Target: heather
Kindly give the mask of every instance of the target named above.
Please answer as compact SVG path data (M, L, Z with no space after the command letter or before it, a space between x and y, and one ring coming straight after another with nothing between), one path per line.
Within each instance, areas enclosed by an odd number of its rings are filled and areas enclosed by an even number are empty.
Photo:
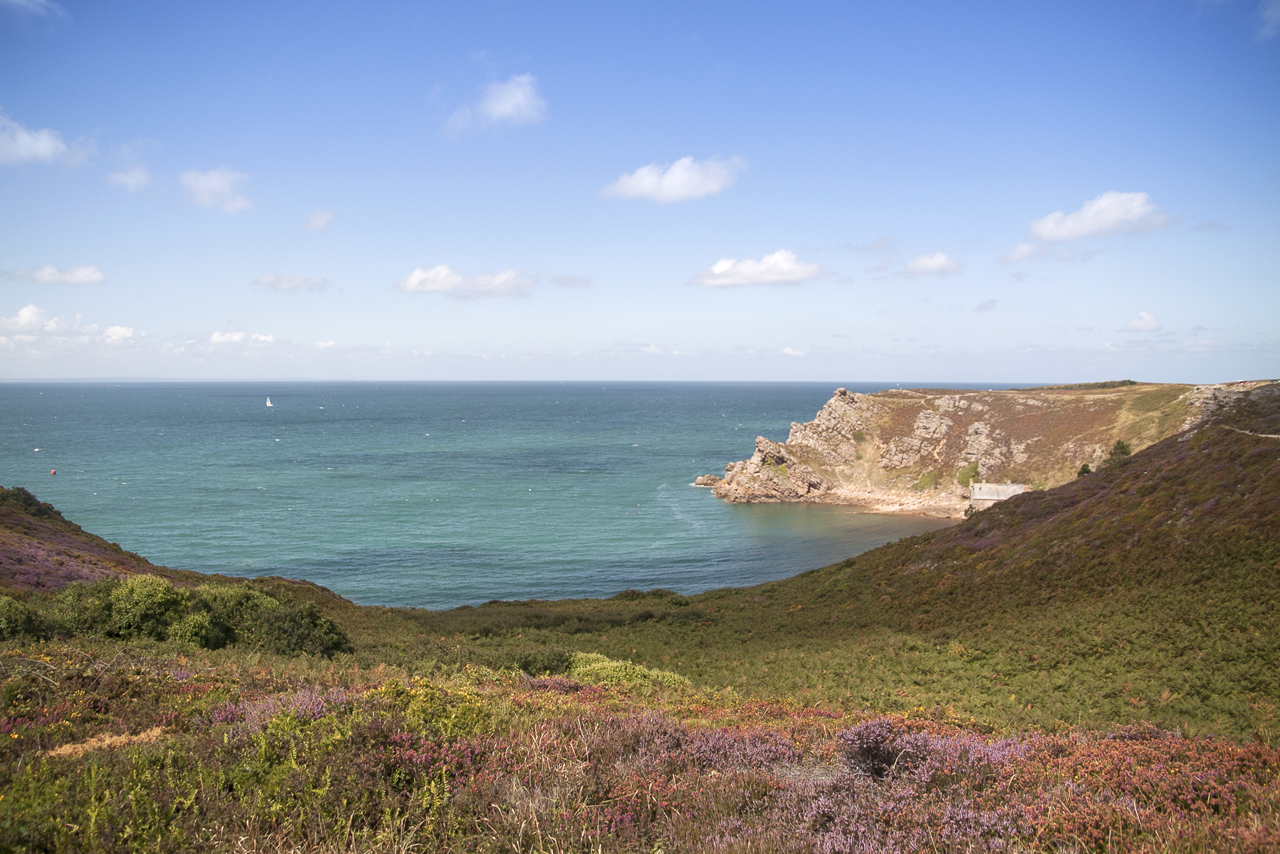
M1151 727L989 734L938 713L897 715L822 711L786 701L768 702L646 678L586 682L566 677L532 677L473 666L424 678L386 667L370 670L314 659L177 655L118 648L44 644L0 655L6 713L0 721L0 834L12 851L333 850L464 851L1101 851L1108 850L1265 851L1280 845L1280 751L1262 744L1191 737ZM134 737L108 745L104 733Z

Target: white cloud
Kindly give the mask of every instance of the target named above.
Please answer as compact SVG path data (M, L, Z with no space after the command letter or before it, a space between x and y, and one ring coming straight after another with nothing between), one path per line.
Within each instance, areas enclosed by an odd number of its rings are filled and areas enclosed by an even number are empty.
M269 274L260 276L255 280L255 284L273 290L281 292L295 292L304 290L313 291L325 291L330 285L329 281L322 277L291 275L278 275Z
M1145 311L1140 311L1137 317L1124 326L1124 331L1135 332L1147 332L1159 330L1161 326L1157 318L1153 315Z
M1069 214L1058 211L1032 222L1030 228L1032 236L1044 242L1057 242L1073 240L1087 236L1104 235L1120 232L1146 231L1161 227L1168 223L1167 219L1158 213L1146 192L1124 192L1108 191L1092 200L1085 202L1081 209Z
M45 284L60 284L83 285L101 283L105 277L101 269L93 265L72 267L65 270L61 270L55 266L47 264L33 270L20 270L10 274L10 278L21 281Z
M506 270L496 274L471 277L463 277L445 264L436 266L428 270L417 268L407 277L396 284L397 289L410 293L423 292L442 292L457 298L469 298L485 296L523 296L534 281L514 270Z
M214 332L211 336L210 343L215 344L232 344L242 342L246 336L244 332L230 332L226 333L220 332Z
M239 193L239 189L248 178L247 174L236 172L224 167L207 171L190 170L181 174L180 183L190 192L193 203L202 207L217 208L229 213L235 213L249 208L253 204L250 200Z
M274 339L273 335L267 334L254 334L251 338L251 342L257 344L274 344Z
M922 255L907 263L903 271L903 276L912 277L931 275L943 276L959 273L962 266L942 252L937 252L930 255Z
M782 354L792 357L801 357L805 356L805 351L794 349L790 347L787 347L782 350Z
M46 312L33 304L29 304L18 311L16 315L10 318L0 317L0 328L10 332L28 332L53 331L48 327L51 323L56 325L57 321L48 320Z
M644 166L631 173L621 175L615 182L600 190L605 197L640 198L661 203L685 201L717 194L731 186L746 167L746 161L738 156L697 161L691 156L686 156L665 167L654 164Z
M51 0L0 0L0 6L7 7L20 12L37 15L57 15L62 16L66 14L62 8Z
M538 94L536 78L531 74L514 75L507 82L495 82L487 85L479 102L473 107L464 107L455 112L448 121L447 127L452 130L463 130L477 123L488 125L526 125L540 122L546 118L547 104Z
M315 347L318 349L323 350L331 348L337 345L333 339L325 341L319 341L315 342Z
M304 223L306 228L315 231L321 231L327 228L331 221L334 215L333 211L318 209L308 215Z
M144 166L135 166L128 169L110 173L108 179L111 183L122 187L129 192L135 192L150 184L152 179L149 170Z
M1261 0L1258 7L1258 14L1261 20L1258 36L1260 40L1269 40L1280 33L1280 0Z
M134 337L135 332L134 328L122 326L113 326L107 328L103 334L103 338L107 344L116 344Z
M1019 243L1013 250L1000 258L1001 263L1014 263L1028 259L1044 252L1044 248L1034 243L1024 241Z
M787 250L779 250L758 260L722 259L696 276L690 283L710 287L724 287L746 285L771 285L800 283L816 278L824 272L820 265L813 263L801 263L795 254Z
M0 112L0 163L20 163L33 161L37 162L50 163L56 160L71 157L71 151L57 132L47 128L35 131L29 130Z

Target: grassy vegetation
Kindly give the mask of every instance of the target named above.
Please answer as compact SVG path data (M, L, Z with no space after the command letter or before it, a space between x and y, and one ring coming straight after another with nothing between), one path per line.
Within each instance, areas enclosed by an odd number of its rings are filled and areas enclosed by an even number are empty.
M313 585L270 579L133 578L0 599L0 849L24 851L1046 851L1270 851L1280 847L1280 446L1266 435L1280 434L1280 395L1259 393L1192 435L1175 437L1057 489L1018 496L955 526L776 583L685 597L668 591L625 591L609 599L506 602L442 611L359 607Z

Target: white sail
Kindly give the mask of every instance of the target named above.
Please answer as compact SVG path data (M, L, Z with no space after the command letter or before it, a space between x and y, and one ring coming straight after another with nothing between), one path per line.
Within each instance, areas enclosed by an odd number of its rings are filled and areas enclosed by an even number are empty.
M273 405L269 396L266 399L266 406L268 407L272 407Z

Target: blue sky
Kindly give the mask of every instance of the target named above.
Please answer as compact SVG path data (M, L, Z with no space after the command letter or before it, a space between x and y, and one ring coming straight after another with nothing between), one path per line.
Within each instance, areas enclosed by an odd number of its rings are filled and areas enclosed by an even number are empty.
M760 4L116 2L0 0L0 378L818 380L1069 382L1121 378L1205 382L1280 376L1280 0Z

